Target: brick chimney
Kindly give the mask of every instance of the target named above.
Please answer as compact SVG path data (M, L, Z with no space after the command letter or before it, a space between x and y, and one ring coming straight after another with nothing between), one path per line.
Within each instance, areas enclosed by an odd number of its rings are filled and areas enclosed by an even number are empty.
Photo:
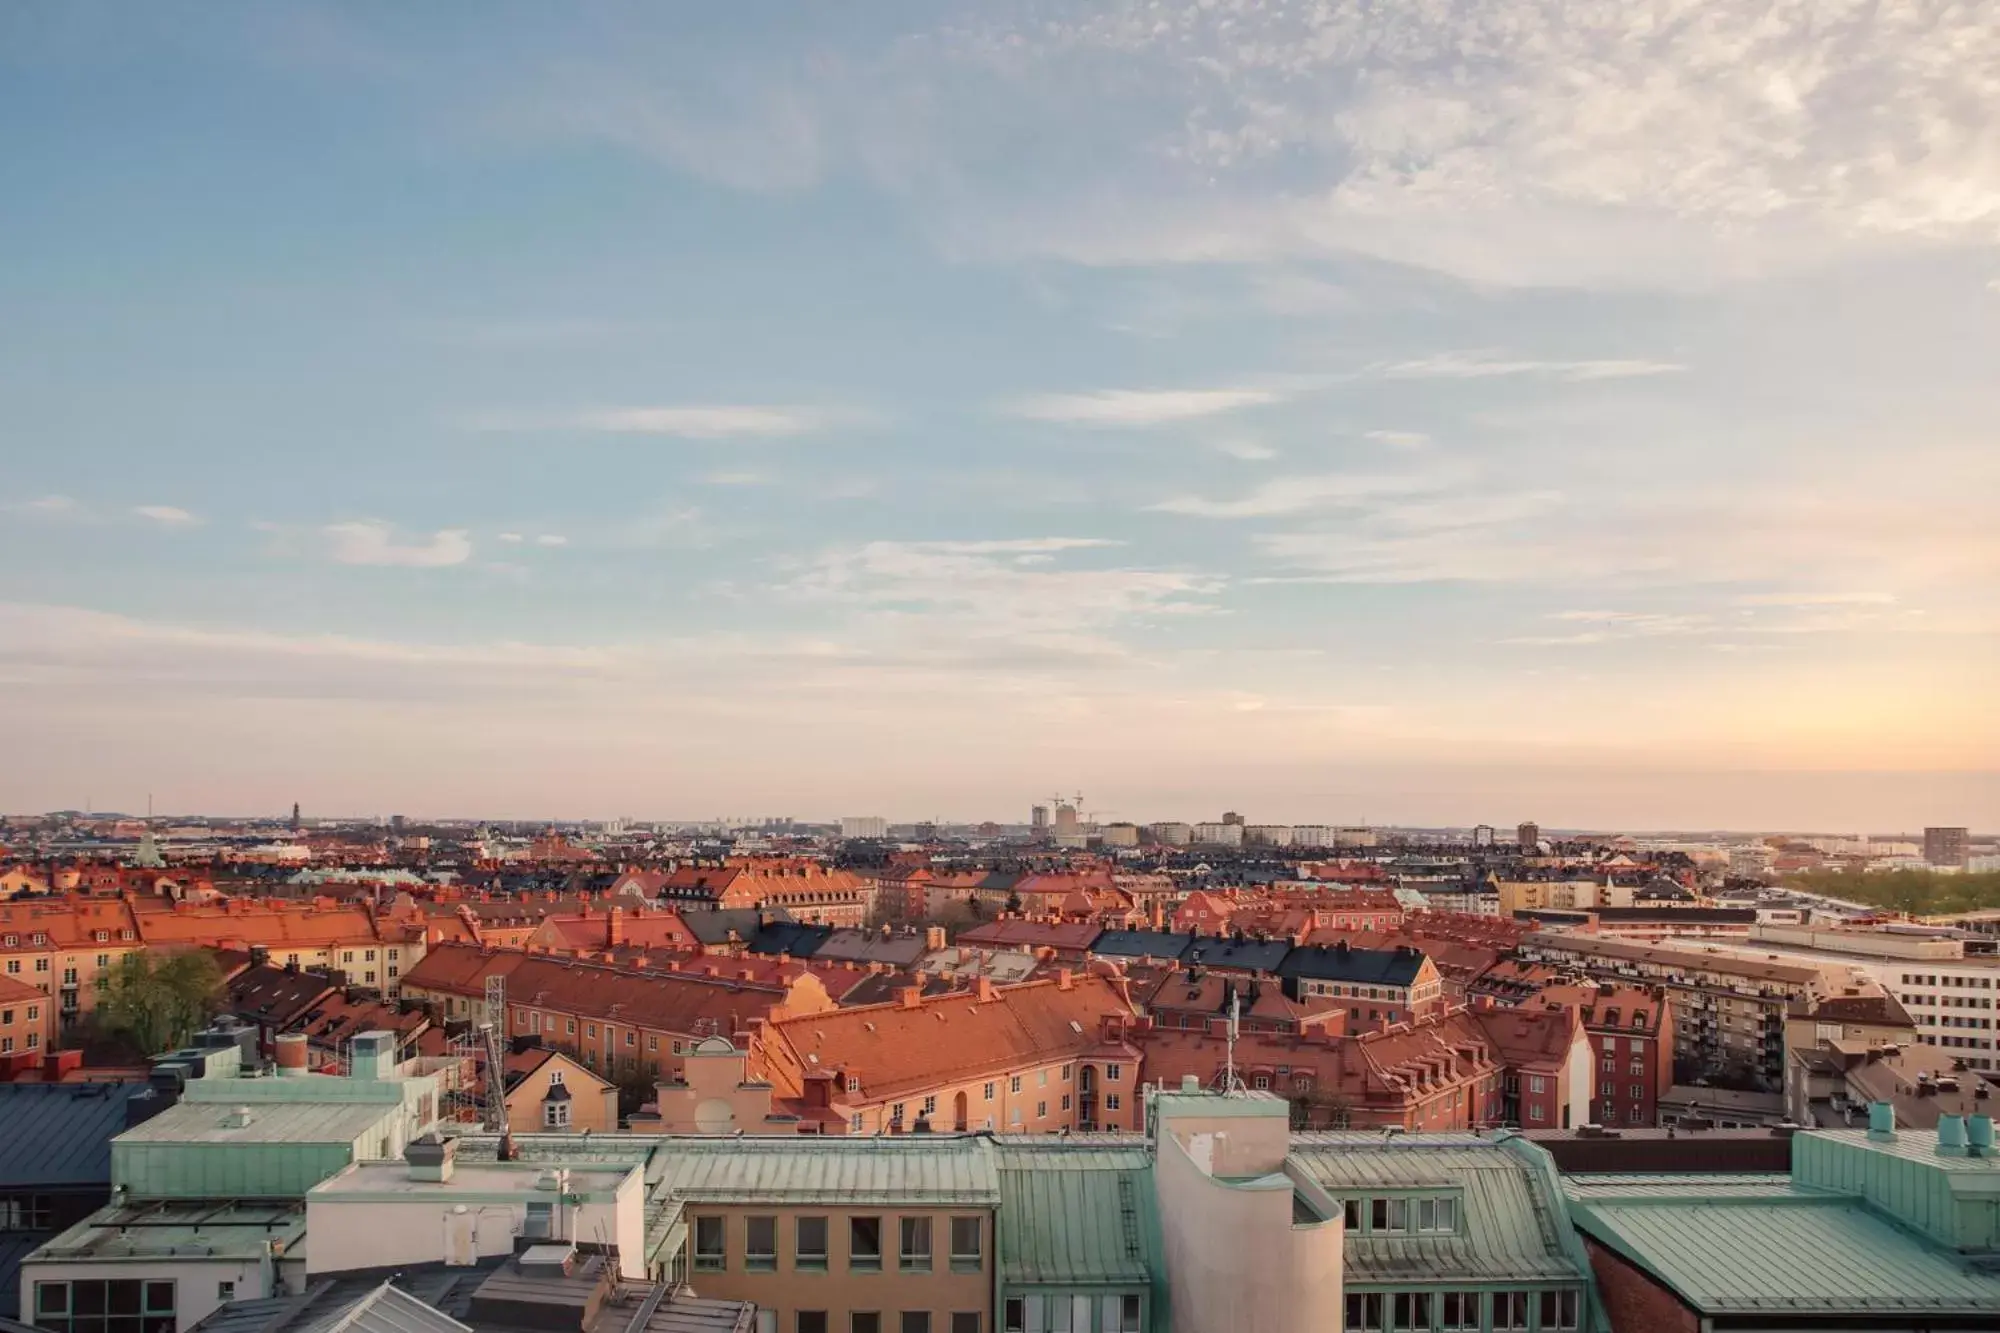
M621 947L625 941L623 908L614 905L607 915L607 944L613 949Z
M902 1007L908 1009L914 1009L920 1006L922 995L922 988L918 986L906 986L898 990L897 994Z
M1074 987L1074 979L1072 971L1065 967L1055 971L1059 991L1071 991Z
M990 977L980 975L975 982L974 993L976 1000L981 1003L992 1002L998 997Z

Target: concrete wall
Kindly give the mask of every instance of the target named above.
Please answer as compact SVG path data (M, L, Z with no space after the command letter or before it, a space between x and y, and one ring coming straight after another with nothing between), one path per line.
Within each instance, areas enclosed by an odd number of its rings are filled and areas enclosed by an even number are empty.
M80 1280L173 1280L176 1284L176 1311L178 1327L185 1331L225 1303L220 1294L220 1283L234 1282L234 1299L259 1299L275 1294L267 1285L276 1274L267 1274L263 1259L225 1259L189 1258L146 1261L27 1263L21 1268L21 1322L33 1324L35 1283L43 1281Z
M1342 1326L1344 1231L1338 1213L1316 1226L1292 1223L1294 1184L1281 1172L1288 1137L1283 1113L1269 1117L1179 1118L1161 1123L1155 1176L1170 1292L1171 1327L1178 1333L1319 1333ZM1249 1183L1224 1178L1250 1175L1264 1177Z

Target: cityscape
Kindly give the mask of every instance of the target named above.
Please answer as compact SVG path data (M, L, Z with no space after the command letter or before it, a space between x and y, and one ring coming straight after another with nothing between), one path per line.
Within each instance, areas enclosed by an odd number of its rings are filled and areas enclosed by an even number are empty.
M1992 3L1523 0L890 0L740 5L68 0L0 6L0 1333L1994 1333L2000 1322L2000 16Z

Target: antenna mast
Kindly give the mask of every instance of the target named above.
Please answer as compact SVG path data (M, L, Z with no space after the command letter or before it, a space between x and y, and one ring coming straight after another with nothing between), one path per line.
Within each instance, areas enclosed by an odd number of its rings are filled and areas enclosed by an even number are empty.
M1240 1094L1246 1089L1237 1074L1234 1051L1239 1029L1241 994L1231 991L1230 1010L1226 1030L1226 1057L1223 1092L1228 1096Z
M482 1025L486 1054L486 1094L483 1129L501 1134L498 1157L502 1161L514 1161L514 1150L505 1100L504 1034L506 1005L504 973L487 976L485 983L487 1021Z

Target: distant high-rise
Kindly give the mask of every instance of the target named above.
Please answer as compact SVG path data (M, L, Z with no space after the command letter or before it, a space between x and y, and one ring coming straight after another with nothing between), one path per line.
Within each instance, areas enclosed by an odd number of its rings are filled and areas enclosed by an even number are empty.
M1524 822L1517 827L1517 846L1523 850L1533 850L1538 847L1541 840L1541 832L1537 823L1531 822Z
M290 824L290 828L295 832L301 828L301 815L299 802L295 802L292 808Z
M400 814L396 814L391 816L391 829L395 832L401 833L405 828L407 823L406 817Z
M1968 829L1964 827L1927 827L1924 831L1924 860L1935 867L1965 868L1969 860Z
M1049 808L1044 805L1036 805L1031 808L1031 828L1038 833L1046 832L1049 824Z
M1223 814L1221 822L1226 825L1232 824L1241 826L1246 824L1246 817L1236 811L1228 811Z
M841 835L844 839L852 840L861 839L881 839L887 837L887 820L882 817L842 817L840 821Z
M1066 802L1056 805L1054 831L1058 838L1076 836L1080 830L1080 822L1077 808L1072 804Z
M1472 842L1475 847L1490 847L1494 845L1497 832L1493 826L1481 824L1475 827L1472 832Z

